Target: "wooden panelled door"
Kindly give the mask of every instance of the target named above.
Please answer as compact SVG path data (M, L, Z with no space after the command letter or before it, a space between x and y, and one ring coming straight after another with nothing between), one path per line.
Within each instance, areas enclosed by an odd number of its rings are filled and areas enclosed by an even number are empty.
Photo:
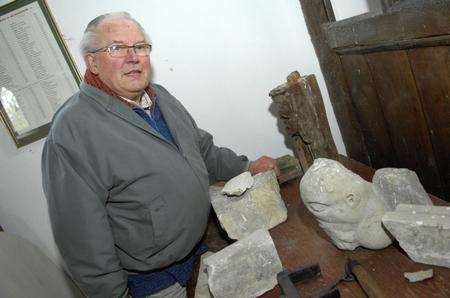
M450 198L450 0L384 0L384 12L370 13L336 22L329 0L300 0L307 24L318 56L349 157L359 160L375 168L388 167L400 167L414 170L427 191L448 201Z

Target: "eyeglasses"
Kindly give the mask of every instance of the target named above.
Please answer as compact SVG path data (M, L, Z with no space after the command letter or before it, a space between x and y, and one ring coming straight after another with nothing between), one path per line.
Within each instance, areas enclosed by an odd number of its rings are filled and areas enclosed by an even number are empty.
M120 58L125 57L128 55L130 47L134 52L137 56L147 56L150 54L152 47L150 44L144 43L139 43L141 44L136 44L132 46L125 45L119 44L114 44L104 47L95 50L89 53L106 52L108 52L111 57L116 58Z

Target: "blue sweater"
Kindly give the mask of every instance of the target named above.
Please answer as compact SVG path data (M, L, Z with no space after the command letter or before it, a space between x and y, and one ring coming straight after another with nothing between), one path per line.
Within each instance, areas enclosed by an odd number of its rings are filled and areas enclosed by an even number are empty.
M196 256L200 255L207 251L207 246L203 243L201 243L195 247L191 253L182 260L168 267L150 272L133 275L128 275L128 287L131 293L132 297L145 297L156 293L176 283L177 282L183 286L185 286L192 276ZM138 108L132 108L139 115L153 128L169 141L177 146L162 114L157 103L156 96L149 111L149 115L144 109Z

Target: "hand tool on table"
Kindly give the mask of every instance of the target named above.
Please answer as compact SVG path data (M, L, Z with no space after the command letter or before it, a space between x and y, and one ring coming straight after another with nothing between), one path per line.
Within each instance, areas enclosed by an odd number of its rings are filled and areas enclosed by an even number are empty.
M306 266L298 269L293 272L289 272L288 268L277 274L277 280L281 289L283 295L287 298L297 298L301 296L295 285L297 283L311 279L312 279L321 275L321 270L319 264L313 264L315 265ZM318 297L323 298L338 298L340 297L338 289L336 287L332 287L332 288L324 292Z
M383 298L388 297L384 293L382 289L373 278L368 271L363 268L363 267L358 261L349 259L345 266L346 277L342 281L349 281L356 280L365 293L369 298Z

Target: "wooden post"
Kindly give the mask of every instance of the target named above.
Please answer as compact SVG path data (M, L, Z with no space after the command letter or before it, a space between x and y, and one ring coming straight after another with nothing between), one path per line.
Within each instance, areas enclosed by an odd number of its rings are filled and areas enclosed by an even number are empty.
M310 36L322 70L338 124L346 147L347 155L352 158L371 166L369 157L362 132L353 105L339 56L328 46L322 26L330 22L330 13L329 9L330 5L325 5L324 0L300 0L301 5Z

